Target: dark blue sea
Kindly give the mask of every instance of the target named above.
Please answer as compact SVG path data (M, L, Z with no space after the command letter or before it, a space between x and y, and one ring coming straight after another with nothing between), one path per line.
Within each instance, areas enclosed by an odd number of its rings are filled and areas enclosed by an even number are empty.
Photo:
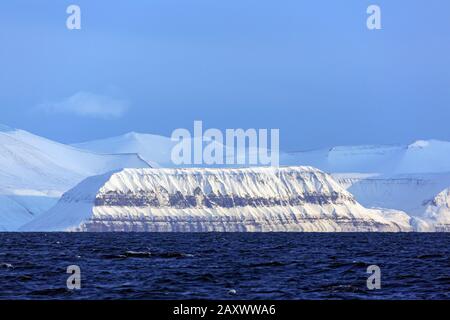
M214 233L0 233L0 299L252 299L450 299L450 234L400 233L396 234L376 233ZM65 284L69 276L66 272L69 265L79 265L81 272L81 290L69 290ZM368 276L367 269L368 265L378 265L381 271L381 289L369 290L366 283Z

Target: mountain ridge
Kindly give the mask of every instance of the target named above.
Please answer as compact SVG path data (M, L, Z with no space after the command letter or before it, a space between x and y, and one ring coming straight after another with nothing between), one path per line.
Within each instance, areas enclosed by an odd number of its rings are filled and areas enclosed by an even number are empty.
M4 220L14 221L14 211L18 218L16 222L5 226L0 219L0 229L14 229L28 219L33 219L52 207L63 193L75 186L86 177L105 173L126 167L174 167L170 158L171 149L177 143L166 137L157 135L133 132L106 139L101 139L68 146L58 142L0 124L0 207L10 208L9 213L3 213ZM406 145L375 145L341 146L291 153L281 152L280 161L282 166L311 165L331 174L337 182L353 194L356 200L366 207L394 209L406 212L413 217L421 219L428 209L427 204L442 191L450 186L450 142L432 139L428 140L418 140Z
M12 231L22 224L44 212L54 205L61 195L86 177L126 166L137 167L149 167L147 163L137 155L114 154L106 155L91 152L62 144L30 133L26 131L2 125L0 132L0 209L9 208L0 212L0 229Z

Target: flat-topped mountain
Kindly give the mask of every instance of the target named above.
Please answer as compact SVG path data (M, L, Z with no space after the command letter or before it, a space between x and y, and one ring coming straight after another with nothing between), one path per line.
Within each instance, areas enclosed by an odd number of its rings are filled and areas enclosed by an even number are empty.
M23 230L68 231L190 231L197 232L222 231L411 231L410 218L400 211L367 209L362 206L342 187L329 175L311 167L256 167L237 169L125 169L105 175L88 178L76 187L64 194L56 206L30 223L24 226Z

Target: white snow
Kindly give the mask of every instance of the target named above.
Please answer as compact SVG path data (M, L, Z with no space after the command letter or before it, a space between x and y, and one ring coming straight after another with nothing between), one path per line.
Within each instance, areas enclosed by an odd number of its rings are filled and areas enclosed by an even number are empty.
M14 231L22 224L31 220L54 205L58 199L64 192L73 187L88 176L96 175L125 167L148 167L147 163L136 154L102 155L78 149L37 136L25 131L14 129L4 126L0 126L0 210L2 211L0 221L0 230Z
M299 164L317 167L327 172L334 173L377 173L386 175L397 174L432 173L441 172L450 172L450 142L435 140L420 140L408 145L378 145L344 146L334 147L330 149L323 149L310 151L285 153L281 155L281 163L287 165Z
M336 180L355 196L360 203L367 207L377 207L390 208L405 211L415 219L418 226L423 226L424 222L420 221L426 208L426 203L444 189L450 186L450 142L435 140L419 140L409 145L379 146L355 146L337 147L326 150L307 152L293 153L282 156L282 163L291 163L312 165L331 173ZM419 229L426 229L424 226Z
M428 202L425 210L421 217L425 222L421 227L421 231L431 231L450 232L450 188L446 188L436 195L433 199Z
M352 196L327 174L310 167L287 167L283 168L263 167L230 169L126 169L107 175L89 178L65 194L55 207L23 227L22 230L35 231L79 230L84 231L325 231L411 231L410 218L404 213L392 210L366 209L355 201ZM217 203L209 206L200 200L194 205L182 208L178 207L169 199L169 195L178 194L183 198L197 196L201 199L213 199L212 194L224 198L234 199L231 206L224 206ZM141 205L133 204L136 199L143 196L148 199L150 195L158 196L158 205L149 204ZM105 196L113 198L124 202L118 204L96 203ZM253 204L238 205L238 199L254 199ZM289 199L296 199L299 195L306 198L300 203L291 204ZM323 203L318 203L307 197L321 197Z
M154 168L163 167L163 168L184 167L211 167L203 163L197 164L191 164L175 165L171 157L171 153L173 148L179 141L173 141L168 137L150 134L131 132L123 135L105 139L90 141L72 145L78 148L100 153L112 153L116 154L123 153L134 153L138 154ZM234 167L243 166L236 163L249 163L248 159L253 155L257 157L259 151L256 147L251 148L241 147L238 152L237 147L226 146L216 141L210 142L205 142L199 137L192 137L189 143L192 147L196 142L201 143L205 147L213 143L218 149L222 149L223 153L223 162L228 163L227 159L231 159L234 164L224 164L214 165L214 167ZM257 166L256 163L251 165ZM234 156L231 158L230 154Z
M368 207L377 207L392 208L404 211L413 216L420 216L425 209L424 204L445 188L450 186L450 173L441 173L409 174L389 175L371 175L343 174L331 174L335 179L351 193L352 193L361 204Z
M445 188L450 187L450 142L435 140L419 140L407 145L374 145L342 146L299 152L281 152L279 162L283 165L303 165L312 166L332 174L336 180L355 196L360 203L367 207L395 209L405 211L414 218L417 225L424 225L420 220L426 209L426 203L432 199ZM159 162L161 167L173 167L170 158L170 151L172 144L169 138L159 136L133 133L124 136L82 144L78 146L92 150L102 152L134 152L144 155L145 160Z
M356 173L389 175L400 174L414 174L450 172L450 142L435 140L420 140L408 145L372 145L350 146L339 146L327 149L322 149L298 152L281 152L280 159L282 165L301 165L312 166L330 173ZM138 153L142 158L158 167L175 167L171 160L171 150L176 143L167 137L156 135L131 132L124 135L106 139L74 144L75 147L99 153Z
M176 142L170 140L170 138L157 135L136 133L137 132L131 132L120 136L75 144L73 146L78 148L100 153L112 153L116 154L127 153L133 153L138 154L149 163L150 163L152 167L167 166L171 165L171 151Z
M0 208L2 212L0 216L0 230L15 230L21 225L32 220L55 205L60 196L85 178L128 167L137 168L152 166L169 168L174 166L170 158L172 148L176 143L167 137L132 132L118 137L82 143L70 146L59 143L19 130L0 125ZM433 229L433 223L447 219L450 215L444 206L430 206L433 199L445 189L450 187L450 142L435 140L419 140L408 145L378 145L344 146L300 152L280 153L280 164L296 166L301 165L313 166L331 174L337 182L354 195L355 199L367 208L374 208L378 215L392 215L391 209L404 211L412 216L411 224L417 229ZM158 183L171 183L175 189L188 193L192 191L191 187L197 183L192 177L185 181L170 178L170 174L166 172L159 177ZM132 191L137 186L141 187L156 181L133 173L123 181L117 182L117 190L128 185ZM256 195L260 185L252 183L237 184L229 180L222 191L237 192L242 195L244 191ZM218 173L205 168L195 173L200 176L214 176ZM79 221L78 212L84 211L80 208L74 211L70 224L74 225ZM136 215L142 215L141 209L134 208L129 210ZM163 214L165 209L152 209L152 214ZM121 174L114 174L108 184L120 178ZM326 189L327 184L316 186L321 191ZM219 179L231 179L226 174ZM101 213L103 209L95 208L95 212ZM188 209L195 215L197 209ZM284 186L274 190L287 190ZM250 215L259 209L252 208ZM91 204L87 204L84 208L90 208ZM315 212L311 207L307 212ZM250 179L244 175L243 179ZM175 213L173 207L170 212Z

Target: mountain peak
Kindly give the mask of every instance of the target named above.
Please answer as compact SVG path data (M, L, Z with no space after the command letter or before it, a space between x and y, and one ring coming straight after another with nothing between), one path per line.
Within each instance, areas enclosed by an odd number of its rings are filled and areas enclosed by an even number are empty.
M440 140L432 139L428 140L418 140L408 145L408 149L422 149L433 146L442 146L449 145L449 142Z
M430 145L430 141L426 140L418 140L414 142L409 145L409 148L424 148L429 146Z

